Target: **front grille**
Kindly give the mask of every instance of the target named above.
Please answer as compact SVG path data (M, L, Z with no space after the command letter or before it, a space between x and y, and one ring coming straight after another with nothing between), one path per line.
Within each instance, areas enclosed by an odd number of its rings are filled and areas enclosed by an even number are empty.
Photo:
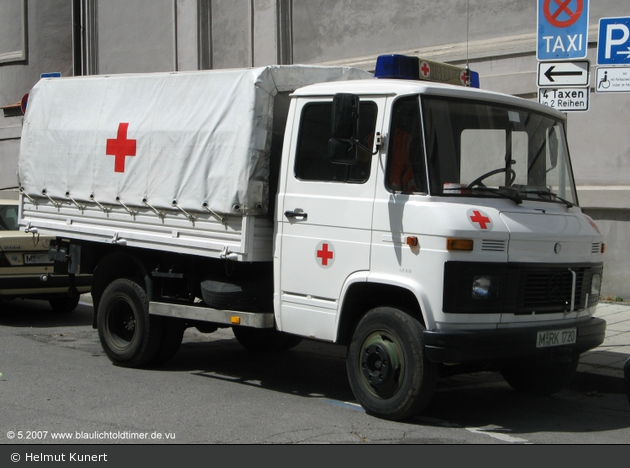
M587 293L590 289L590 284L592 273L590 267L564 267L560 268L548 267L522 268L518 270L518 277L512 281L517 287L514 306L518 312L534 312L538 313L551 312L561 312L584 308ZM584 287L587 281L588 288Z
M590 296L591 283L593 275L602 272L602 264L580 264L550 265L447 262L445 267L443 304L445 313L492 313L539 314L563 312L582 309L598 302L599 296ZM496 278L498 282L497 292L488 300L472 300L471 287L474 277L481 275L490 275Z

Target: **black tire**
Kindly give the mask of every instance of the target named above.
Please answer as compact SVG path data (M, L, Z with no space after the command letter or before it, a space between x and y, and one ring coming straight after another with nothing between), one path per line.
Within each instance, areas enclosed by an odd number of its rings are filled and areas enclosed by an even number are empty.
M502 369L501 372L505 380L514 390L528 394L539 395L550 395L561 390L570 382L574 375L578 365L579 359L579 354L561 361L553 362L537 362L519 363L511 365Z
M301 343L302 337L281 332L274 329L258 329L238 326L233 328L233 332L238 342L245 348L250 351L259 352L284 351L294 348Z
M126 278L120 278L111 282L104 291L99 303L97 319L98 333L103 348L109 359L116 365L127 367L140 367L146 365L156 356L163 334L162 317L149 315L149 300L145 291L138 283Z
M75 310L78 305L80 298L79 296L74 297L68 296L62 297L49 298L49 303L54 312L59 313L69 313Z
M162 321L163 334L156 353L150 363L155 365L162 364L174 357L181 345L186 327L184 322L182 320L165 317Z
M377 417L390 420L403 420L420 413L428 406L437 382L437 365L427 360L424 350L423 335L424 327L419 321L399 309L388 307L381 307L370 311L360 321L354 333L349 347L346 364L349 382L355 396L366 412Z
M216 309L226 310L247 311L266 311L273 310L273 284L269 281L263 281L256 279L239 280L234 282L220 281L210 279L206 279L202 281L200 286L203 300L209 306Z

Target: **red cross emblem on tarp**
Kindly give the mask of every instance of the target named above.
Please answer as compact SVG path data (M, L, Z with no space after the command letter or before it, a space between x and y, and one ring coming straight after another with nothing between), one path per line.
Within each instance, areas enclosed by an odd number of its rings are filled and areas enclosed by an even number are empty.
M317 247L316 252L316 258L319 265L326 268L331 266L334 261L335 256L334 251L331 243L325 242L320 242Z
M483 230L491 230L493 224L491 218L482 211L477 209L472 209L468 211L467 215L472 224L478 229Z
M136 140L131 139L127 139L127 135L129 123L120 123L118 127L117 138L115 139L107 139L106 154L111 155L115 157L115 163L114 172L125 172L125 160L126 156L136 156Z

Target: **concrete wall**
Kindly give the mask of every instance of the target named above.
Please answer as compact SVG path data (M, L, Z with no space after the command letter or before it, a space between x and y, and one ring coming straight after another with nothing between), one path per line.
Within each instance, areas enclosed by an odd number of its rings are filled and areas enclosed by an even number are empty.
M49 0L45 2L5 0L0 4L0 107L17 102L37 80L42 72L59 71L68 76L73 70L72 35L72 6L90 8L94 25L83 25L89 30L91 70L101 73L141 72L258 66L275 63L306 63L351 65L368 70L374 69L376 56L383 53L409 53L435 60L463 64L468 60L472 69L480 72L482 88L509 93L533 100L537 99L536 19L538 2L531 0L397 0L389 2L373 0ZM625 247L630 239L630 133L627 128L630 115L630 93L598 94L591 91L589 111L569 113L568 130L580 202L586 212L593 217L606 237L607 246L604 295L630 297L630 251ZM21 118L0 116L0 187L13 186ZM628 16L627 0L608 0L604 2L590 1L589 59L595 76L598 21L602 17ZM3 54L21 48L21 27L27 28L23 59L3 61ZM23 5L27 20L18 25L13 17L21 15Z

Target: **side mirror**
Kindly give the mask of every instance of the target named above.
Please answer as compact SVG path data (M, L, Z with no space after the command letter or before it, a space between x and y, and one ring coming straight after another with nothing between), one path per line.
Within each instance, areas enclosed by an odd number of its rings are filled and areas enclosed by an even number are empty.
M357 163L357 147L355 143L358 136L359 114L359 96L353 94L343 93L339 93L334 96L333 100L331 121L332 125L331 131L332 137L329 142L328 149L328 154L330 162L334 163L351 165Z
M353 165L358 162L357 147L350 142L335 138L330 138L328 146L328 157L330 162L337 164Z

